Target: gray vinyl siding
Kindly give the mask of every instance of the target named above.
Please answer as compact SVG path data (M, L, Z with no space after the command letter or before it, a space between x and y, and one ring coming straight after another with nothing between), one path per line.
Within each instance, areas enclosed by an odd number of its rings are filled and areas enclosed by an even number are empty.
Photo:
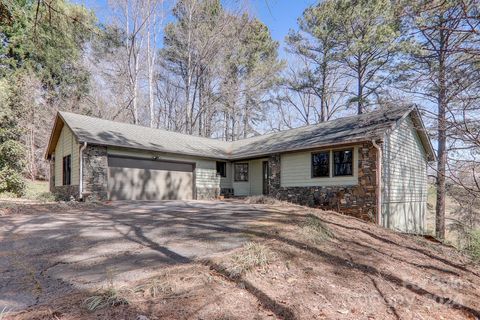
M71 154L71 185L79 185L79 145L71 130L65 124L62 129L57 143L55 149L55 186L63 186L63 157Z
M218 188L220 185L220 178L216 172L216 161L214 160L190 156L183 156L165 153L144 151L124 148L120 148L108 147L108 154L151 158L155 156L160 160L169 160L189 162L195 163L196 167L195 172L195 184L196 188Z
M385 137L383 150L382 195L382 216L383 226L405 232L420 233L425 232L425 227L427 191L427 161L425 151L410 117L407 117L400 123L398 127Z
M197 166L195 171L196 183L196 188L220 188L220 178L217 174L216 169L216 161L200 159L195 160Z

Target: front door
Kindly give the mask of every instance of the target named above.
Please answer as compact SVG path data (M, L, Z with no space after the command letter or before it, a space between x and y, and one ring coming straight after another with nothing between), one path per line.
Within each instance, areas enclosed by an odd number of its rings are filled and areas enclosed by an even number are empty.
M263 161L262 164L262 177L263 191L263 195L268 195L269 192L268 187L268 178L269 174L268 165L268 161Z

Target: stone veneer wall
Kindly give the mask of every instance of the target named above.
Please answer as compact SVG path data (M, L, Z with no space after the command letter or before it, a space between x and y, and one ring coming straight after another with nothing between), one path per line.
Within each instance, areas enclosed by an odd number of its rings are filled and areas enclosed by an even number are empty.
M108 163L107 148L103 146L88 145L83 152L83 193L85 201L103 200L107 200L108 196L107 190L108 170Z
M269 167L270 171L269 188L269 195L276 198L294 203L335 211L353 216L369 221L376 221L377 214L376 201L376 197L377 151L371 143L363 143L359 148L358 171L358 185L350 186L286 187L281 187L280 176L281 167L280 164L280 155L276 154L269 157Z
M53 188L53 192L56 200L67 201L69 201L73 199L78 200L79 196L79 185L66 185L64 186L56 186Z
M53 157L51 158L53 159L49 160L49 190L51 193L55 193L55 161Z
M196 196L198 200L211 200L216 199L219 197L220 193L220 188L212 188L200 187L196 189Z
M50 173L49 188L50 192L54 194L57 201L58 200L65 201L69 201L73 199L78 200L79 198L79 185L75 185L55 186L55 160L51 158L50 163Z

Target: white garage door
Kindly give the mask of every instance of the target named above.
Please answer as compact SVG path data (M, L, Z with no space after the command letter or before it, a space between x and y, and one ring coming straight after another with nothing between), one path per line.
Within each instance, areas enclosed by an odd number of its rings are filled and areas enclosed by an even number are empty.
M108 196L110 200L188 200L193 199L194 195L193 184L193 173L196 166L192 163L171 161L144 159L119 156L108 156Z

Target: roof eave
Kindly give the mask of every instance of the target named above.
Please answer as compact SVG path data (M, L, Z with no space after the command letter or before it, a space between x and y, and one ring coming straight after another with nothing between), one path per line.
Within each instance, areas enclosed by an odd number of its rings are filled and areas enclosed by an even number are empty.
M63 118L60 117L60 113L58 111L57 113L54 122L54 124L51 131L48 144L44 156L45 160L50 160L51 156L54 151L60 135L62 129L65 123L63 119Z
M410 114L412 115L412 120L415 125L415 129L416 129L423 146L427 154L427 160L430 162L436 161L436 154L430 139L428 136L427 131L420 112L417 106L415 105Z
M286 149L280 150L275 150L267 152L263 152L247 154L243 154L240 156L231 156L229 160L236 161L245 160L255 158L259 158L272 155L272 154L285 153L304 151L333 147L334 148L345 146L355 145L361 143L370 142L374 140L378 142L383 140L383 138L379 136L373 136L369 137L364 137L347 141L338 142L334 143L324 143L312 145L307 147L293 148Z
M91 145L121 148L126 149L139 150L153 152L167 153L177 155L189 156L194 157L198 157L208 159L230 160L229 156L211 156L193 153L184 152L176 151L171 151L151 148L139 146L131 146L123 145L119 144L109 143L108 144L92 140L86 141L79 140L80 145L85 142Z

